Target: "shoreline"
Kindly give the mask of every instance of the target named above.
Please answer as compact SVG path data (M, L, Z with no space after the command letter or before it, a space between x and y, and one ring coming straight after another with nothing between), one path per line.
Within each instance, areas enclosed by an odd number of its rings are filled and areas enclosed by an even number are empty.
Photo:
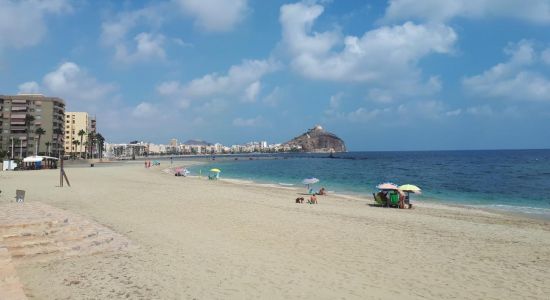
M422 200L413 199L413 206L418 206L426 208L457 208L483 211L504 216L508 216L522 219L523 218L540 221L550 222L550 209L508 205L502 204L487 204L489 205L458 203L450 203L441 198L422 198ZM276 188L286 190L295 190L298 194L300 190L306 190L295 185L289 186L279 183L271 181L259 181L237 178L222 177L218 180L239 185L248 185L267 188ZM374 204L372 197L366 194L361 194L357 192L349 191L337 192L329 191L331 195L343 199L364 202L368 204ZM192 160L184 160L191 164L183 165L177 164L167 169L174 169L180 167L194 167L208 164L212 161ZM537 210L543 210L546 212L541 214L527 212L534 209ZM200 175L189 175L186 177L195 178L200 178ZM508 209L500 209L492 206L502 206Z

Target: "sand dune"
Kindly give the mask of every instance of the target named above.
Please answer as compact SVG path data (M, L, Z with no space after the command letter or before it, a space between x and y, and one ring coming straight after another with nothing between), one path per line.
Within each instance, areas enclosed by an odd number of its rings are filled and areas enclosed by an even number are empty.
M72 188L57 188L58 173L54 171L20 172L0 172L2 203L7 204L17 188L27 190L27 204L44 203L98 224L131 241L134 248L61 257L43 262L33 261L16 263L17 275L29 299L255 299L259 298L278 299L436 299L449 298L472 299L546 299L550 293L550 229L549 223L471 209L420 204L414 211L370 207L368 200L333 196L319 197L319 205L294 204L298 191L291 188L178 177L163 173L161 168L144 169L140 162L107 167L67 169Z

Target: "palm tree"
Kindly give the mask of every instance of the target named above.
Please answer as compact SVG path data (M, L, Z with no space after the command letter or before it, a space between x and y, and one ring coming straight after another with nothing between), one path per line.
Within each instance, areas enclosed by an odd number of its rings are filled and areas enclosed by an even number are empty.
M30 144L29 143L31 128L35 120L35 117L32 115L28 114L27 113L25 117L26 135L27 146L26 149L26 155L28 156Z
M80 150L81 150L80 152L82 156L82 148L83 142L83 138L86 133L82 128L78 133L78 136L80 136L80 146L81 144Z
M89 149L90 156L93 160L93 147L95 143L96 139L96 134L94 132L90 132L88 133Z
M47 156L50 156L50 147L52 143L50 142L46 142L45 144L47 147L47 152L46 150Z
M80 146L80 142L77 140L73 140L72 143L75 147L75 151L78 147L79 144ZM73 154L73 156L77 156L75 155Z
M102 159L102 156L104 147L104 143L105 139L103 137L100 133L97 133L95 136L96 139L98 143L99 147L99 158Z
M57 128L53 130L53 132L56 136L56 137L54 145L56 145L58 150L57 157L59 157L61 153L60 154L61 150L60 148L63 147L65 147L61 145L61 147L60 147L59 136L64 134L63 130L61 128Z
M41 137L46 131L42 128L40 127L35 130L35 134L39 135L38 136L36 151L35 155L38 155L39 151Z

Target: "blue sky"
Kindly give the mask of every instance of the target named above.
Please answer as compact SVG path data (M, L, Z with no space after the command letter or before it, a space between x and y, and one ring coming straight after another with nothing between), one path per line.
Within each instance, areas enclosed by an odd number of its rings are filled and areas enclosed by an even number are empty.
M68 111L86 111L96 115L100 132L111 142L146 141L166 144L173 136L180 140L201 139L230 145L255 140L266 140L271 143L283 142L318 124L342 137L351 150L507 149L514 148L550 148L550 0L463 0L317 1L199 0L132 1L0 0L0 94L37 92L66 99Z

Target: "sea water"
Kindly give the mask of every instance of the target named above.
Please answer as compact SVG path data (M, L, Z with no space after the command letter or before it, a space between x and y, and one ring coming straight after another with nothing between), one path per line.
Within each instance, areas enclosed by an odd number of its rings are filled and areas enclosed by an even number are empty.
M317 177L320 181L315 188L323 187L337 193L369 196L376 191L375 185L384 182L390 182L398 184L414 184L422 188L422 194L411 196L417 201L429 201L465 205L481 206L507 210L516 210L532 214L550 215L550 150L485 150L481 151L425 151L403 152L358 152L336 153L331 157L327 154L296 154L258 155L210 158L207 164L191 168L192 174L207 173L210 168L218 168L222 170L220 177L249 180L261 183L270 183L302 187L301 182L304 178Z

